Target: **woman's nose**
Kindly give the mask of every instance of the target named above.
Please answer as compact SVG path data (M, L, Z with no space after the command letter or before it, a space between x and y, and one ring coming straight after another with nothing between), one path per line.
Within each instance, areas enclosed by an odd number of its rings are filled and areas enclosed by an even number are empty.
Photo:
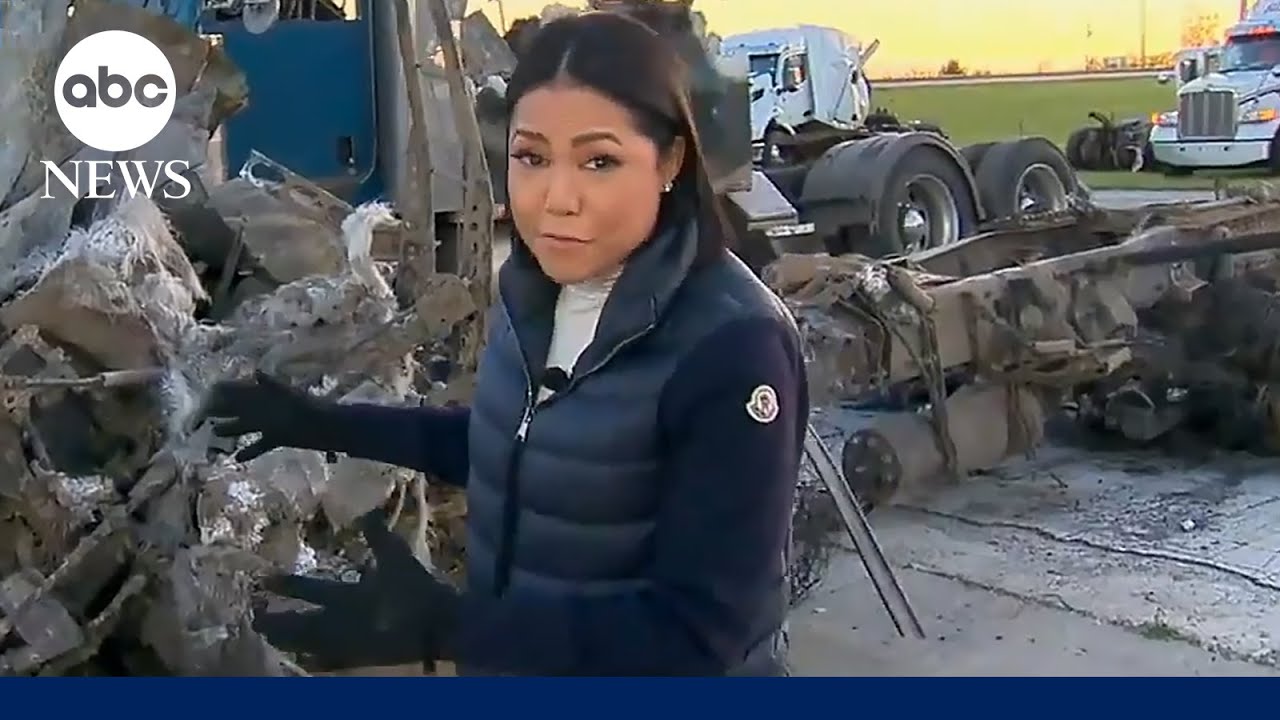
M577 184L576 179L571 172L552 170L545 200L545 210L549 213L557 215L574 215L580 211L580 194Z

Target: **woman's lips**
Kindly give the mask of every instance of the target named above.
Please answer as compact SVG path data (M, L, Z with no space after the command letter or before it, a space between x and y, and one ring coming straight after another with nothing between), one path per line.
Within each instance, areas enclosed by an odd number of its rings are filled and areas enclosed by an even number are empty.
M579 246L587 244L589 242L578 237L548 233L543 233L540 237L541 240L550 244L558 246Z
M573 236L551 233L543 233L541 237L547 240L558 242L579 243L579 244L587 242L586 240Z

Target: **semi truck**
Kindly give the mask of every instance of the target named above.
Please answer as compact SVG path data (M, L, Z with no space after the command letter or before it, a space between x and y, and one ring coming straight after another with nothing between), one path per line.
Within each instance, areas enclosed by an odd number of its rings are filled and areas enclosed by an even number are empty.
M1221 48L1199 48L1189 57L1181 57L1177 70L1177 108L1154 115L1150 139L1151 154L1160 169L1168 174L1185 175L1197 170L1220 168L1261 168L1280 172L1280 0L1260 0L1246 17L1229 28ZM1157 78L1165 84L1176 78L1171 72Z
M947 245L973 234L996 218L1064 209L1080 186L1062 151L1044 138L1016 138L957 147L937 125L902 120L873 104L873 90L865 68L880 45L876 40L865 47L838 28L799 24L723 37L717 63L724 75L746 76L749 93L752 157L757 168L815 229L809 244L832 254L855 252L870 255L904 254Z

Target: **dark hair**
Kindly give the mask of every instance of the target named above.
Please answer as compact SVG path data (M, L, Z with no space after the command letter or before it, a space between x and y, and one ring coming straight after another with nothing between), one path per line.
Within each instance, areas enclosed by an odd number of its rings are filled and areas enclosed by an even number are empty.
M677 137L684 137L685 151L682 166L669 191L662 199L658 220L659 226L694 216L698 225L698 263L719 256L731 243L729 226L708 172L696 129L684 65L671 45L645 24L619 13L597 11L555 20L542 27L521 54L506 91L508 119L521 98L535 89L566 80L603 94L629 109L639 131L654 142L661 152L670 151Z

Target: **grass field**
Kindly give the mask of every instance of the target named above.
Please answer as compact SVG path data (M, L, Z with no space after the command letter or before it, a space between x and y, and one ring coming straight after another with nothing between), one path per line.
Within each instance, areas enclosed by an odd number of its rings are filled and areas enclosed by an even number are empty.
M1153 78L1125 78L1073 81L1038 81L980 84L884 87L873 89L873 104L886 107L905 120L924 120L939 124L960 145L1026 135L1044 136L1064 148L1069 132L1092 121L1086 116L1091 109L1121 119L1144 116L1174 108L1174 90L1170 85L1158 85ZM1213 177L1198 175L1190 178L1169 178L1153 173L1082 173L1089 186L1097 188L1205 188L1213 186Z

